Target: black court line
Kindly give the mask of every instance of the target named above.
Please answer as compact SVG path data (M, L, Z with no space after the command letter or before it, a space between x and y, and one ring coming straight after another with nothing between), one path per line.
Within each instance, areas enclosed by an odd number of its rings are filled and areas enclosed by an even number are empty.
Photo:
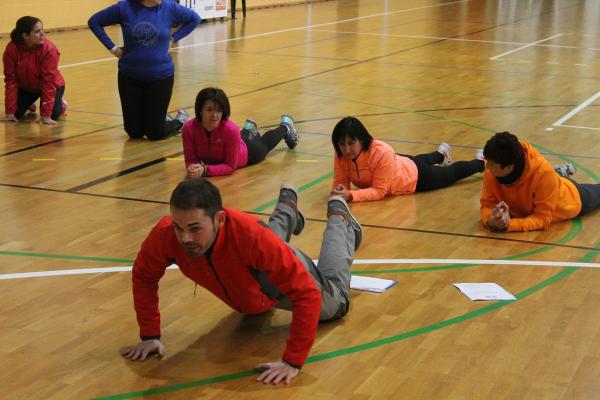
M380 225L366 224L361 224L362 226L377 229L383 229L419 233L440 235L445 236L462 237L485 240L493 240L516 243L539 245L590 251L599 251L597 247L578 246L551 242L533 241L503 237L498 237L459 233L418 229L414 228L405 228ZM66 194L87 196L110 199L130 201L166 205L170 203L166 201L152 200L121 196L106 195L93 193L79 192L71 192L66 190L52 189L21 185L0 183L0 187L5 187L23 189L35 190ZM243 211L249 214L264 216L271 216L267 213L250 211ZM326 223L328 220L315 218L306 218L308 221Z
M184 152L179 152L169 155L134 166L129 168L94 180L89 182L84 183L66 190L68 192L78 192L88 188L108 181L112 179L136 172L145 168L159 164L166 161L169 157L170 158L181 156Z
M75 135L63 138L56 139L51 141L40 143L27 147L11 151L1 154L0 153L0 157L3 157L11 155L30 150L52 144L66 141L72 139L81 137L108 130L116 128L124 125L119 123L119 125L109 126L111 127L101 128L96 130Z

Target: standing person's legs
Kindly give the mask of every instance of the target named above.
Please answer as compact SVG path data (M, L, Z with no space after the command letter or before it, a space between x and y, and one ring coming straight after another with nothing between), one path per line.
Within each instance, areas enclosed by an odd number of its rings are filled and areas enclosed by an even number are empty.
M600 184L580 184L572 181L576 186L579 192L582 204L582 208L578 216L583 216L599 208L600 208Z
M423 192L450 186L456 182L467 177L479 172L483 172L485 165L482 160L461 161L455 162L446 167L433 166L426 163L415 157L410 157L416 165L418 170L418 176L416 192Z
M64 86L57 88L54 101L52 114L51 115L51 119L56 120L61 116L64 112L63 98L65 90L65 86Z
M27 110L33 105L42 94L29 92L19 89L18 92L17 106L17 110L14 115L18 119L22 118Z
M144 93L142 85L143 83L130 78L119 72L118 75L118 89L119 91L124 123L124 129L131 139L140 139L144 137L143 124L143 110L142 105Z
M144 114L143 121L143 126L146 137L150 140L162 140L178 132L181 125L178 120L165 121L172 92L174 81L174 76L158 81L148 82L145 87L142 105Z
M347 204L341 196L330 196L328 203L328 216L327 225L323 235L322 244L317 268L325 282L323 286L322 301L320 320L330 320L343 317L349 310L350 300L349 293L351 277L351 267L355 252L359 247L362 240L362 229L359 223L350 212Z

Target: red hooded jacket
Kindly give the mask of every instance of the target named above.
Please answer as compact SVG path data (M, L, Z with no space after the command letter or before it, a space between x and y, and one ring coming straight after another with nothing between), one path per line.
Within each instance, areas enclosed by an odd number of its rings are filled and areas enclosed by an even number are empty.
M259 314L267 311L278 303L277 297L269 296L258 281L257 275L265 274L270 287L274 287L292 302L292 319L290 332L282 359L295 366L303 365L314 341L318 324L321 306L321 291L310 274L289 246L257 218L237 210L225 209L226 217L224 224L219 230L211 252L199 258L189 258L176 238L171 217L162 218L144 241L134 264L132 275L134 303L141 336L160 336L160 315L158 307L158 283L168 266L173 263L177 264L184 275L211 292L232 308L244 314Z
M13 114L17 111L18 89L33 93L40 93L42 106L40 112L42 116L51 116L57 88L64 86L65 81L58 69L60 53L54 44L45 38L41 46L33 48L9 42L5 50L3 58L5 81L5 114Z

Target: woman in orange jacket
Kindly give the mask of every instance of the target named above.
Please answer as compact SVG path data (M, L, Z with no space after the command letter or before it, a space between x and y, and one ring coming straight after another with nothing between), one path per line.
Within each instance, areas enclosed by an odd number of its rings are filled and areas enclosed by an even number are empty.
M396 154L391 146L382 141L373 138L361 122L356 117L345 117L335 126L332 136L332 142L336 155L334 159L334 177L332 195L340 195L347 201L357 202L379 200L390 195L412 194L447 187L462 179L484 170L484 162L482 156L470 161L451 162L451 147L443 142L435 152L413 156ZM359 189L350 189L350 182Z
M527 231L545 229L553 222L565 220L586 214L600 207L600 184L578 184L564 175L566 170L570 176L574 171L563 166L553 167L538 151L525 141L519 141L516 136L508 132L501 132L494 135L485 145L484 152L486 163L483 186L480 201L480 209L482 222L486 228L495 231Z

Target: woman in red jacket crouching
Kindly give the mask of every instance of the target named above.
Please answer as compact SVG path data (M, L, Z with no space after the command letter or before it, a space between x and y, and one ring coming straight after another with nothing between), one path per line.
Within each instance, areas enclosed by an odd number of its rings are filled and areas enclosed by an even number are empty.
M42 23L37 17L25 16L16 21L16 26L11 33L11 40L6 47L3 57L5 81L5 121L19 121L28 110L32 112L36 111L35 101L41 97L41 122L45 124L56 124L56 120L66 111L66 103L63 99L65 88L65 81L58 69L58 63L60 54L55 45L45 38Z

